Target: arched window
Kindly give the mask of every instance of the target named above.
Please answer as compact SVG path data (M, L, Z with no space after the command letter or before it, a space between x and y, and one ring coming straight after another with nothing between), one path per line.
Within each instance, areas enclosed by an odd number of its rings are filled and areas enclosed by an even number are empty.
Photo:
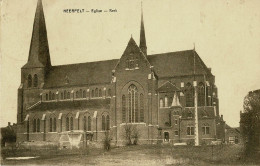
M110 128L110 119L108 114L106 117L106 130L109 130Z
M79 93L79 97L82 98L82 89L80 89Z
M84 89L83 94L83 98L86 98L86 91Z
M140 94L140 122L144 122L144 98L143 94Z
M96 88L95 91L95 97L98 97L98 88Z
M88 117L84 116L83 120L83 124L84 128L83 126L85 132L87 129L87 118Z
M201 83L199 83L198 90L198 106L205 106L205 92L204 85L201 81Z
M164 107L164 103L162 98L160 98L160 108L163 108Z
M111 89L109 89L108 92L108 96L111 97L112 93L111 94Z
M165 96L165 107L168 107L168 98L169 97Z
M69 123L69 117L67 117L66 120L66 131L69 131L69 126L70 128Z
M54 118L53 121L53 131L56 132L56 118Z
M173 99L171 96L169 99L169 105L167 106L171 107Z
M92 96L92 98L95 97L94 94L94 90L92 90L91 98Z
M33 79L33 83L34 87L37 87L38 85L38 78L36 74L35 74Z
M102 115L102 130L104 131L106 127L105 125L107 125L105 123L106 119L105 121L105 117L106 116Z
M73 117L70 117L70 129L72 132L73 128Z
M124 94L122 97L122 122L125 123L126 121L126 98Z
M136 101L136 97L138 92L137 93L137 88L136 86L132 84L132 85L129 86L128 90L128 94L129 108L128 106L129 110L128 109L129 117L129 122L131 123L138 122L138 118L139 117L135 117L138 116L138 113L136 115L136 112L138 112L138 103L138 98ZM137 105L137 108L134 107L136 107ZM137 121L135 121L136 119Z
M40 132L40 119L38 117L37 122L37 132Z
M48 95L46 92L46 101L49 100Z
M55 100L55 95L56 94L52 93L52 100Z
M67 99L70 99L70 92L67 92Z
M194 96L193 92L193 88L191 84L189 83L187 83L186 88L187 86L186 91L186 95L185 93L186 97L186 107L193 107L194 105L194 103L193 94Z
M64 99L68 98L67 97L67 93L65 89L64 94Z
M33 132L36 132L36 123L37 123L35 118L33 121Z
M61 92L61 100L63 100L64 99L63 92Z
M28 83L28 87L31 87L32 85L32 76L29 74L27 79Z
M103 90L99 89L99 97L102 97L102 91Z
M80 92L76 91L76 98L79 98L79 93Z
M92 120L91 122L91 116L88 116L88 131L91 131L91 124Z
M210 128L208 124L206 123L207 124L203 124L202 131L203 135L211 134L210 133Z
M52 123L52 118L50 118L49 123L49 131L52 132L52 126L53 128Z

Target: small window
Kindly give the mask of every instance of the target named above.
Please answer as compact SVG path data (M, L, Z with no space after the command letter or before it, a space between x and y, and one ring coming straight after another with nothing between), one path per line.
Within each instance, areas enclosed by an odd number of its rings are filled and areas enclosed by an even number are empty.
M86 91L84 89L83 94L83 98L86 98Z
M96 88L95 91L95 97L98 97L98 88Z
M175 125L178 125L178 121L179 120L175 119Z
M40 119L38 117L37 122L37 132L40 132Z
M69 117L67 117L66 120L66 131L69 131Z
M53 131L56 132L56 118L54 118L53 121Z
M91 96L92 98L95 97L94 94L94 90L92 90Z
M64 99L68 98L67 97L67 93L65 89L64 94Z
M202 129L203 135L211 134L210 133L210 129L209 131L210 127L208 126L203 126Z
M48 95L47 93L46 96L46 101L49 100Z
M164 106L163 99L161 97L160 102L160 108L163 108Z
M79 94L79 98L82 98L82 89L80 89Z
M37 123L35 118L33 121L33 132L36 132L36 123Z
M28 83L28 87L31 87L32 85L32 76L29 74L27 79Z
M187 129L187 135L194 135L194 127L192 126L188 126Z
M105 128L105 117L106 116L102 115L102 129L104 132Z
M37 87L38 85L38 78L36 74L35 74L33 79L33 83L34 87Z
M176 129L174 132L175 136L178 136L179 134L179 133Z
M61 92L61 100L63 100L64 99L63 92Z
M83 121L83 126L85 132L87 129L87 118L88 117L84 116Z
M52 132L52 126L53 128L52 123L52 118L50 118L49 123L49 131Z
M76 98L79 98L79 93L80 92L76 91Z
M99 89L99 97L102 97L102 91L103 90Z
M106 117L106 130L109 130L110 128L110 119L108 114Z
M56 94L52 93L52 100L55 100L55 95Z
M67 99L70 99L70 92L67 92Z
M70 117L70 129L72 132L73 128L73 117Z

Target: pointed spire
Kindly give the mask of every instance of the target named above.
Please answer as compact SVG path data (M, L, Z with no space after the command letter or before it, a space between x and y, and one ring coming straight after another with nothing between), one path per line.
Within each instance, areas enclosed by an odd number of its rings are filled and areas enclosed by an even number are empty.
M141 22L140 37L140 44L139 46L142 51L146 56L147 54L147 49L146 42L145 31L143 18L143 14L142 1L141 3Z
M42 4L42 0L38 0L37 5L34 21L30 48L28 61L26 65L22 68L41 67L50 67L51 65L49 50L47 35L47 32L45 22L44 13Z

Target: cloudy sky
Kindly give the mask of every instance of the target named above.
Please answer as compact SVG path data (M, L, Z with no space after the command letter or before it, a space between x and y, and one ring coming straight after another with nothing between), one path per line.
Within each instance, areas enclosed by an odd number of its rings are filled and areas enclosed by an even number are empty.
M180 0L143 0L143 6L145 26L148 50L148 54L169 52L192 49L195 42L196 50L207 66L212 68L212 72L216 77L216 84L219 90L220 112L230 126L239 126L239 113L242 109L244 97L248 91L260 88L260 15L260 0L188 0L184 1ZM43 0L44 9L49 42L52 65L69 64L120 58L131 35L139 44L140 14L140 0L129 1L107 0ZM1 75L1 100L0 121L1 127L7 125L7 121L16 122L17 102L17 90L20 84L20 68L27 62L31 37L33 22L37 0L1 0ZM83 9L87 10L96 9L104 10L117 9L115 13L64 13L63 9Z

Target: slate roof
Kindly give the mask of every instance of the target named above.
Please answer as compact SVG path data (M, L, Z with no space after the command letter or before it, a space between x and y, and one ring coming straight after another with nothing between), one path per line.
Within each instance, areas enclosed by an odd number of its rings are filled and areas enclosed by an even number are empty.
M62 87L71 86L75 86L91 84L102 84L111 82L112 71L120 59L114 59L112 60L93 62L74 64L55 66L51 67L50 71L45 82L44 88ZM160 78L165 77L184 76L193 75L194 70L194 54L196 67L195 74L207 74L212 75L211 73L195 51L191 50L187 50L185 51L174 52L152 55L148 55L147 58L148 60L154 68L156 75ZM68 81L65 80L68 79Z
M166 53L151 55L148 56L148 59L152 66L153 64L156 74L160 77L165 77L182 76L193 75L194 71L194 54L195 56L195 74L210 74L211 76L211 73L199 56L195 51L191 50L185 50L187 51L182 51Z
M58 87L62 87L80 85L94 84L98 84L109 83L111 80L111 74L114 67L117 63L118 61L117 59L115 60L111 60L94 62L75 64L57 66L53 66L50 71L47 77L47 79L44 86L45 88ZM65 80L68 79L68 81Z
M55 102L56 101L50 102L42 102L39 104L29 109L30 111L37 110L43 111L48 110L48 111L55 110L68 110L83 109L88 108L86 109L96 108L94 109L101 108L108 108L109 110L110 100L109 98L106 99L101 99L83 100L77 100L71 101L73 100L67 100Z

